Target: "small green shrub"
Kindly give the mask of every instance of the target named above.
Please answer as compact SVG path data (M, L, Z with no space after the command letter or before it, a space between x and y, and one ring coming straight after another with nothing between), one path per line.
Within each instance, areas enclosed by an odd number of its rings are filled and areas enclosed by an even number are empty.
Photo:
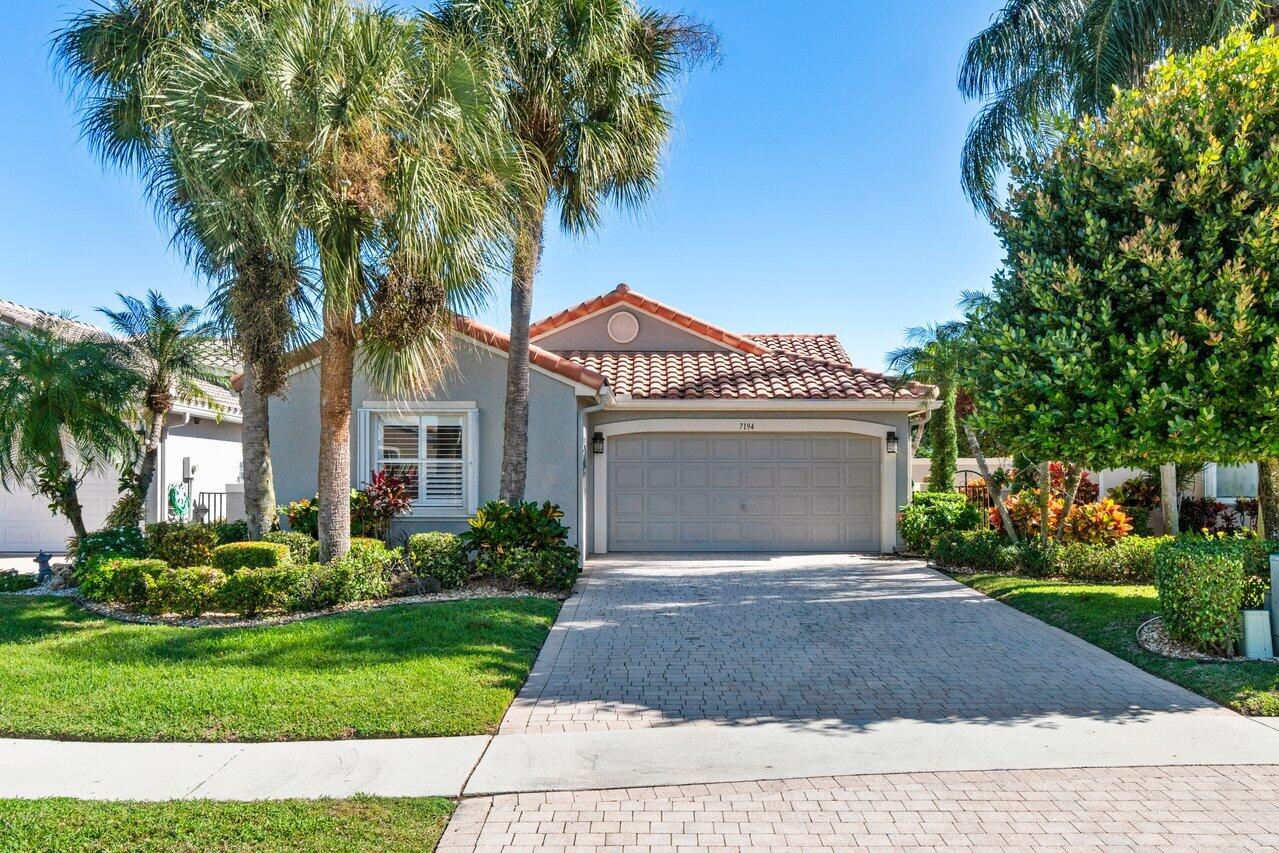
M1263 609L1265 605L1265 597L1269 589L1269 582L1264 578L1254 575L1250 575L1245 577L1241 608L1247 610Z
M92 600L139 608L147 604L155 579L170 567L163 560L125 557L108 557L92 560L82 573L79 582L81 594Z
M199 523L159 522L146 526L146 538L149 555L157 559L161 559L173 567L207 566L211 562L213 549L218 545L213 527Z
M1051 541L1046 544L1037 539L1027 542L1023 542L1018 549L1017 556L1018 572L1028 577L1037 578L1051 577L1059 574L1059 559L1063 546Z
M217 544L229 544L249 540L249 531L247 521L243 520L218 522L212 525Z
M1168 537L1128 536L1111 546L1074 543L1063 546L1057 554L1057 573L1069 580L1098 583L1152 583L1154 579L1154 561L1158 547L1173 538Z
M470 570L465 548L460 538L454 534L443 532L429 532L412 535L408 541L408 558L411 570L417 575L435 578L443 588L458 588L465 582Z
M920 554L930 554L942 534L955 531L977 530L986 523L980 510L961 494L950 492L923 492L915 495L911 503L902 510L899 528L902 537L910 551Z
M482 506L469 521L469 529L459 536L467 550L474 552L477 560L491 561L516 548L540 550L566 542L569 531L560 520L564 515L560 508L548 501L540 505L534 502L511 504L504 501L490 501Z
M291 603L296 589L306 574L306 568L284 563L275 566L257 568L243 567L228 576L220 591L218 598L221 605L230 611L247 618L252 618L263 612L286 609Z
M324 609L348 603L386 598L390 594L387 567L391 561L379 561L375 559L348 557L326 564L312 563L298 574L290 591L289 608L295 611L307 611Z
M993 530L970 530L966 531L951 531L940 535L932 553L933 558L940 566L971 569L977 571L1014 572L1017 567L1018 548L1006 536Z
M153 613L176 613L184 617L198 617L217 602L220 591L227 579L223 572L208 566L174 567L162 572L154 578L146 608Z
M263 535L262 541L267 542L286 545L289 550L291 559L294 564L299 566L318 561L319 551L319 542L307 534L296 531L271 531Z
M1238 633L1244 588L1244 561L1238 549L1224 546L1218 541L1195 537L1183 537L1159 546L1155 558L1155 580L1165 627L1171 637L1207 653L1226 655L1231 653Z
M28 573L22 574L15 569L0 570L0 593L9 593L20 592L38 585L37 575Z
M371 537L352 536L350 542L350 551L357 551L368 550L377 551L385 551L389 549L383 540Z
M290 549L288 545L265 541L233 543L216 547L212 555L212 566L230 575L246 568L270 568L291 564Z
M96 558L113 557L125 557L142 558L148 555L145 537L139 528L130 526L107 528L88 534L82 542L73 537L68 544L70 556L74 564L77 580L80 571Z
M512 548L500 554L485 554L476 559L476 570L479 575L516 583L533 589L556 592L570 591L579 572L578 553L576 549L566 544L561 543L535 550L527 548Z

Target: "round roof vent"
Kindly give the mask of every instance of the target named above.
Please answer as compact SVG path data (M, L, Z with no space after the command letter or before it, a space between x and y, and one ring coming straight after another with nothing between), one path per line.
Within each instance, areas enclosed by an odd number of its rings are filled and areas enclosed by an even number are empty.
M630 343L637 337L639 330L639 323L635 315L627 311L619 311L611 316L607 324L607 330L610 337L615 343L622 344Z

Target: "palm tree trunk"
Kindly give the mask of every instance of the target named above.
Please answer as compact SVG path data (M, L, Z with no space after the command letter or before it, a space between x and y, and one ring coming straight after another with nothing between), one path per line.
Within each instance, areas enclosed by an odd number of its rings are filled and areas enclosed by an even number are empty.
M976 434L969 424L965 423L963 428L970 450L976 462L992 505L996 507L1005 531L1014 544L1020 544L1020 538L1012 523L1010 516L1000 494L996 491L986 459L982 451Z
M256 377L256 369L246 357L243 373L242 388L240 396L243 416L242 435L242 461L244 473L244 487L245 509L250 540L258 540L272 528L276 512L276 506L270 450L269 401L267 396L259 392Z
M163 436L167 418L167 412L148 410L149 421L143 450L143 454L136 478L136 491L140 500L144 501L154 479L157 466L158 452Z
M1258 531L1265 539L1279 539L1279 460L1271 459L1264 459L1257 462L1258 478Z
M318 529L321 561L326 563L345 556L350 547L351 526L350 503L351 479L351 451L350 438L352 385L356 335L353 311L329 309L325 312L324 339L320 368L320 447L317 479L319 503Z
M956 412L957 390L952 382L941 383L940 394L942 404L931 425L930 436L931 459L928 486L930 491L939 492L951 492L955 490L955 478L958 454L956 428Z
M1180 531L1179 526L1179 510L1177 480L1177 470L1175 464L1166 464L1159 467L1161 490L1161 511L1164 524L1164 535L1178 535Z
M78 491L76 479L72 475L65 448L59 440L58 451L58 469L57 476L52 482L56 482L57 494L49 496L59 505L72 527L76 540L83 542L88 533L83 518L83 509L78 497Z
M511 325L504 421L504 439L499 497L511 503L523 501L527 477L529 393L529 331L533 290L541 257L544 233L544 209L538 208L520 217L513 261L511 299Z

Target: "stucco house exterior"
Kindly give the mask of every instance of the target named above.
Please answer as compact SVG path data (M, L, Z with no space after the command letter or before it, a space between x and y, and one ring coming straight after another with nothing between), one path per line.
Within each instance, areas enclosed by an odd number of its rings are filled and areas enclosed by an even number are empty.
M170 413L159 451L156 476L146 500L145 521L150 522L169 518L168 493L171 485L178 484L184 492L189 489L194 502L203 500L212 519L243 517L240 432L242 419L238 395L225 386L199 383L211 401L178 399ZM7 490L0 487L0 555L29 555L41 550L62 553L72 532L67 520L50 512L47 500L22 486ZM88 530L100 528L118 496L118 473L112 470L90 472L78 490ZM98 327L0 299L0 323L30 327L39 322L48 322L67 336L108 338L109 333ZM211 362L229 376L238 371L238 364L225 353L210 353Z
M744 334L723 329L622 286L532 325L528 500L550 500L562 508L574 542L586 553L678 551L892 551L897 545L896 512L910 492L910 432L937 406L935 389L914 383L897 389L883 375L855 367L834 335ZM498 496L508 336L467 318L456 319L457 362L433 393L417 399L388 399L357 369L354 385L352 485L363 484L372 470L384 469L410 480L419 497L411 514L394 522L391 536L431 529L461 531L478 504ZM318 349L313 346L299 353L285 393L271 402L270 417L277 498L281 503L315 494L318 447Z

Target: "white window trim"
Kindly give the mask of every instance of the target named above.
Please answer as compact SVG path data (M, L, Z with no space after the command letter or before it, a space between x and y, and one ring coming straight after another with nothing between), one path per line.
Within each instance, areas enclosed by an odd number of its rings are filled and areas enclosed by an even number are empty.
M402 518L421 519L452 519L467 518L474 515L478 506L479 477L478 464L478 405L473 401L364 401L357 411L358 459L360 470L367 472L372 471L376 462L373 452L373 416L378 414L415 415L451 415L463 418L463 437L464 488L462 509L453 510L416 506ZM359 483L353 483L353 487L359 488Z
M733 433L739 431L740 419L705 418L701 419L660 418L613 422L596 426L594 430L606 438L604 452L594 455L593 484L593 545L596 553L608 554L608 463L611 438L615 436L648 433ZM758 420L758 434L783 433L845 433L863 435L886 440L888 433L895 430L895 426L847 419L803 419L771 418ZM897 470L901 453L889 454L883 441L879 444L881 495L880 518L880 551L887 554L896 550Z

